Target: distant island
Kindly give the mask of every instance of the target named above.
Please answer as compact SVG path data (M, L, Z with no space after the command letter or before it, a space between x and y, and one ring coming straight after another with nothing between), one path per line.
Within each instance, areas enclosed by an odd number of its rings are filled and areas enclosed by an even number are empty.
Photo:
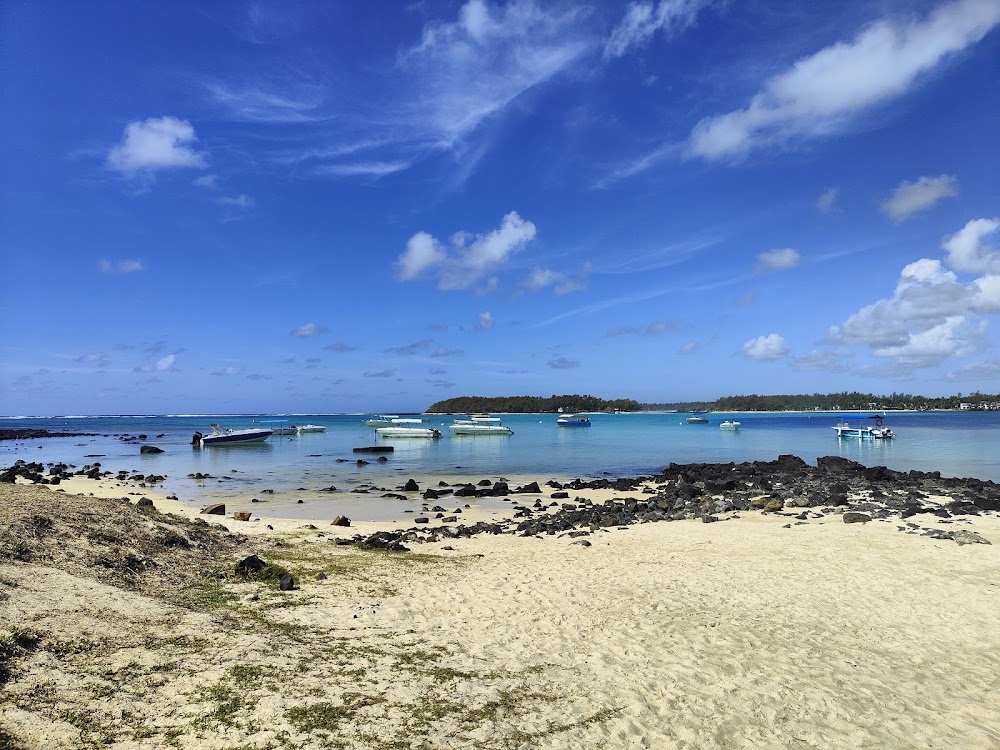
M489 397L475 396L465 396L448 399L434 403L427 409L425 413L537 413L556 412L571 413L576 412L629 411L640 411L640 403L632 399L618 399L608 400L588 395L573 394L546 397L528 396Z
M928 410L938 409L959 410L1000 410L1000 394L984 394L977 392L940 397L928 397L903 393L884 395L855 392L846 392L825 394L771 395L754 394L722 397L714 401L700 401L649 403L640 403L633 399L603 399L589 395L515 396L494 397L474 396L463 396L436 402L427 409L425 413L542 413L672 411L705 411L728 412L781 411Z
M1000 410L1000 394L983 394L978 392L940 397L928 397L903 393L894 393L887 395L853 392L826 394L776 395L760 395L756 394L724 397L710 402L678 402L640 405L642 410L710 411L730 411L741 412L764 411L793 411L880 410L921 410L944 409L979 410Z

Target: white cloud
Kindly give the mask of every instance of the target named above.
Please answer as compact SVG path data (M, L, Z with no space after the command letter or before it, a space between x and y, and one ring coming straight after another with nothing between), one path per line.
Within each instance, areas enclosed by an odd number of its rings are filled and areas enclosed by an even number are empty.
M109 167L125 174L132 174L167 168L199 168L204 166L204 157L189 146L197 141L194 130L189 122L168 116L129 123L126 127L122 142L110 150L107 161Z
M760 336L746 342L742 345L741 350L747 358L763 361L772 361L785 356L788 352L787 346L782 336L776 333L772 333L765 336Z
M227 110L231 117L248 122L279 124L307 123L320 118L315 112L323 101L323 91L320 85L300 80L286 80L279 83L261 82L250 83L242 87L215 82L205 86L212 100Z
M953 271L946 269L940 260L920 259L903 268L892 296L863 307L840 325L830 327L830 339L840 343L869 345L877 356L891 359L897 371L904 372L917 368L938 366L947 358L966 355L986 345L985 320L975 321L974 316L1000 312L1000 272L1000 254L983 244L983 238L1000 228L1000 220L978 219L967 223L962 230L943 240L942 247L946 252L948 264L957 270L970 273L987 272L965 284Z
M883 299L864 307L842 324L831 328L830 337L835 341L885 347L900 346L907 341L912 331L924 330L940 324L948 317L960 314L969 307L972 296L969 289L960 283L955 274L944 269L939 260L921 259L904 267L891 298Z
M758 254L757 272L766 273L790 269L798 265L801 256L797 251L791 248L785 248L781 249L775 249Z
M964 366L954 371L950 372L945 376L947 380L953 381L960 380L971 380L977 382L981 382L986 379L993 379L1000 378L1000 358L994 358L992 359Z
M477 321L475 325L476 329L481 330L487 330L492 329L495 325L495 320L491 312L487 311L483 311L478 314Z
M683 355L688 355L693 353L698 350L699 346L698 342L694 341L688 341L681 347L680 352Z
M978 219L969 222L958 232L944 240L942 247L946 251L948 264L957 271L971 273L985 272L995 274L1000 273L1000 250L984 244L983 239L1000 228L1000 217L991 219Z
M817 206L820 211L827 214L834 213L837 211L837 202L839 198L839 189L835 187L831 187L824 191L817 200Z
M427 232L418 232L408 240L406 250L396 259L396 277L400 280L413 280L429 269L443 264L447 258L447 254L442 244Z
M765 143L780 142L792 137L827 134L834 131L853 115L903 94L914 84L919 76L934 68L947 56L978 42L1000 21L1000 4L992 0L960 0L939 7L925 19L918 21L881 20L865 28L851 42L838 42L794 63L790 69L769 79L747 108L703 119L692 131L689 143L690 154L709 159L738 157Z
M459 349L450 349L442 346L438 346L435 351L431 353L431 357L439 358L453 356L460 356L464 354L464 351Z
M658 30L668 35L693 25L700 10L710 4L711 0L661 0L655 6L651 3L631 3L623 19L612 32L605 46L605 57L616 57L624 55L630 48L646 44Z
M153 362L138 366L134 368L134 372L164 372L173 369L177 359L176 354L171 353Z
M897 346L880 347L875 349L875 355L894 359L896 365L909 369L938 366L947 358L969 355L985 344L982 328L968 326L965 316L953 316L946 318L943 322L924 331L910 334L906 342Z
M228 377L234 376L239 374L243 371L242 367L231 366L223 369L211 372L211 375L215 376Z
M291 335L297 337L312 337L320 335L327 330L314 322L309 322L291 330Z
M380 177L399 172L409 168L412 162L408 160L393 160L391 161L369 161L346 163L330 163L319 165L312 170L314 174L321 175L352 177L357 176Z
M105 355L101 352L91 352L78 356L75 360L86 363L101 362L105 360Z
M213 188L217 186L218 178L216 174L206 174L198 177L193 180L193 184L198 187Z
M143 265L141 261L137 259L126 259L113 262L106 259L102 259L98 261L98 268L104 273L109 274L117 273L124 274L138 272L143 270Z
M958 195L958 180L952 175L941 175L936 177L923 176L912 182L901 182L896 188L881 204L882 211L895 223L901 223L920 211L926 210L945 197L953 197Z
M509 212L503 219L500 227L466 244L466 235L462 233L455 236L461 244L455 245L450 253L441 242L426 232L419 232L411 237L404 252L396 259L396 277L400 280L411 280L432 269L438 273L437 287L442 290L454 290L468 288L505 262L510 255L518 251L535 237L536 229L534 224L521 218L516 212Z

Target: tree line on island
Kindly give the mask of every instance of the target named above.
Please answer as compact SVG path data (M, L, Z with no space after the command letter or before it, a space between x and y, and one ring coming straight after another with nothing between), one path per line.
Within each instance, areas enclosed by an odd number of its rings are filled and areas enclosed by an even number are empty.
M854 392L845 392L825 394L771 395L761 395L755 394L724 397L711 402L680 402L642 405L642 410L713 411L732 411L741 412L764 411L791 411L884 410L977 409L1000 410L1000 395L983 394L978 392L939 397L932 397L894 392L888 395Z
M558 412L568 413L579 412L628 411L640 411L640 403L632 399L616 399L608 400L588 395L553 395L549 397L523 396L492 397L470 396L457 397L436 402L427 409L427 413L535 413Z
M589 395L568 394L545 397L531 396L509 396L501 397L463 396L436 402L427 409L427 413L538 413L669 411L813 411L906 409L911 410L947 409L1000 410L1000 394L985 394L977 392L939 397L931 397L895 392L888 395L854 392L845 392L825 394L771 395L750 395L728 396L712 401L640 403L633 399L604 399Z

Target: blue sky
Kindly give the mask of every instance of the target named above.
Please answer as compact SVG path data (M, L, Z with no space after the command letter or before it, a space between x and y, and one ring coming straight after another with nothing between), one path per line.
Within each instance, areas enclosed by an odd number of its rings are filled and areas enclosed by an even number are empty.
M653 3L449 2L45 3L9 1L0 4L0 164L0 242L6 282L0 290L0 414L415 411L447 396L581 393L658 402L738 394L854 390L929 394L1000 390L1000 170L999 1L805 3L668 0Z

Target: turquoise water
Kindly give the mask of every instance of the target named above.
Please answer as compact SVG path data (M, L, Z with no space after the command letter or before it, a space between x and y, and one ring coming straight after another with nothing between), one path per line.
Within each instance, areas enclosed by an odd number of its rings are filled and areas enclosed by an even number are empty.
M427 423L446 433L438 440L376 438L371 428L363 426L363 415L262 415L242 417L203 416L77 417L0 419L0 428L30 428L101 433L96 437L0 442L0 465L8 466L18 459L47 462L62 461L80 466L98 460L108 469L168 475L164 488L192 502L209 497L241 496L272 488L279 495L331 486L346 490L363 481L392 488L410 476L430 476L559 478L650 475L671 463L767 461L789 452L813 463L818 456L839 455L868 465L941 472L943 476L973 477L1000 481L1000 412L891 413L885 420L898 436L892 441L839 440L832 429L836 416L824 413L710 415L708 425L684 425L685 414L592 414L590 428L559 428L553 414L505 415L502 420L515 431L512 436L451 436L446 429L453 417L426 417ZM210 421L232 428L251 427L253 419L287 418L293 423L324 424L328 432L276 437L264 444L196 449L189 445L193 431L209 432ZM352 447L388 443L396 448L387 463L357 466ZM146 433L146 442L165 449L163 454L140 456L138 444L122 442L116 435ZM720 431L718 424L729 417L742 422L739 432ZM197 481L186 475L199 472L214 475L211 481Z

